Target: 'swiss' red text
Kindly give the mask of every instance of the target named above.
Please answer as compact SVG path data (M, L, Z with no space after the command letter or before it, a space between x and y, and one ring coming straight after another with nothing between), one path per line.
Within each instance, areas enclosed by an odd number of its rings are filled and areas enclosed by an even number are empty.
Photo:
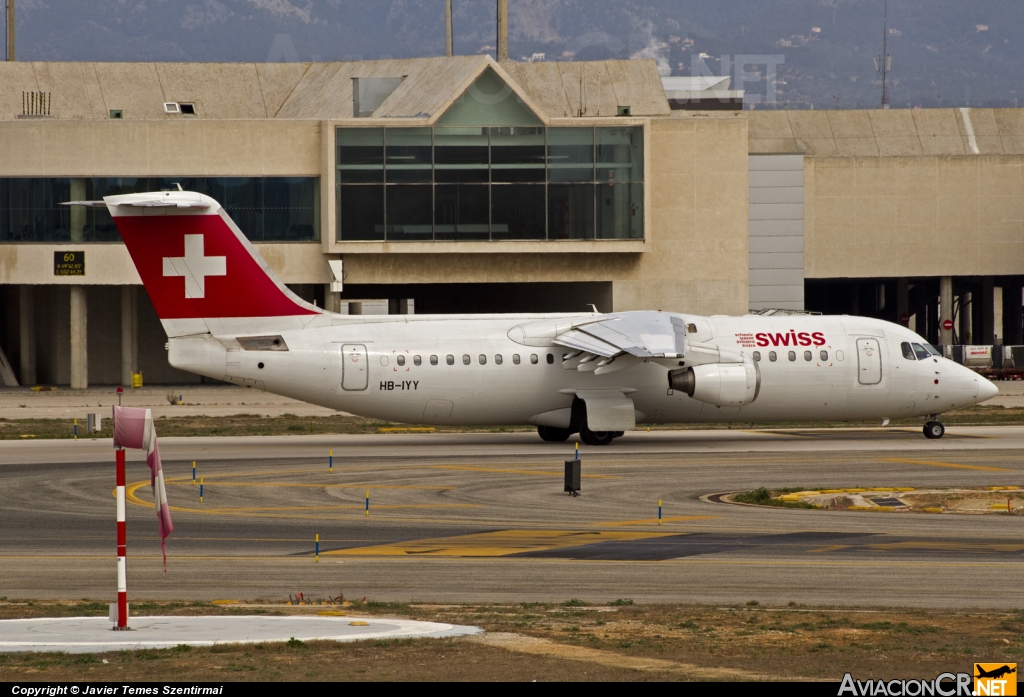
M822 332L797 332L793 329L788 332L782 333L759 332L755 336L756 342L758 347L777 346L822 346L826 344L826 340Z

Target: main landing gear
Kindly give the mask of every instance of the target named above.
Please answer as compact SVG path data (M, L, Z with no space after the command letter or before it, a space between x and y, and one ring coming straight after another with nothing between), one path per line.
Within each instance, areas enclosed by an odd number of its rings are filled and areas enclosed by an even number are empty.
M945 430L944 425L940 422L933 420L924 423L923 432L926 438L931 439L940 439L943 437Z
M574 434L578 432L581 440L585 445L598 446L609 445L615 438L623 436L625 432L595 432L583 425L578 430L573 428L561 428L546 426L538 426L538 433L542 440L549 442L565 442Z

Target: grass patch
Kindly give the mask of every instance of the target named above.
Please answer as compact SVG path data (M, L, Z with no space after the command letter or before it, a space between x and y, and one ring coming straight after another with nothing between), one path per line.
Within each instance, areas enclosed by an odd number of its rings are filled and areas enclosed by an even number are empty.
M197 681L250 680L524 680L659 680L687 678L687 671L661 672L617 665L615 657L656 658L682 664L748 671L782 679L824 679L838 681L845 672L873 676L896 673L937 674L952 664L970 664L996 655L1009 657L1019 650L1019 626L1022 615L1014 611L928 611L894 608L852 611L836 608L747 606L742 603L727 607L621 604L581 612L582 605L557 603L434 605L368 602L350 610L364 616L396 617L482 626L485 630L546 639L552 648L548 653L517 652L467 639L383 639L349 644L294 640L286 642L69 655L49 653L0 654L0 682L38 680L172 680L183 674ZM93 604L14 601L0 604L1 617L62 616ZM190 603L145 603L153 608L148 614L226 614L224 606L194 606ZM320 606L289 606L266 602L260 607L234 608L249 612L258 609L290 615L315 615ZM561 645L584 646L604 652L600 663L578 659L568 660Z
M775 497L788 493L806 490L801 488L769 489L763 486L754 490L737 494L731 498L735 502L759 505L803 509L817 509L816 505L801 501L784 501ZM755 605L757 601L752 601Z

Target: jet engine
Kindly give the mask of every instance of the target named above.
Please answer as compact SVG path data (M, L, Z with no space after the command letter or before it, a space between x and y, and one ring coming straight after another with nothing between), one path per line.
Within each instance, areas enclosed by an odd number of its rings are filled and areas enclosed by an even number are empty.
M755 401L759 393L761 378L757 364L752 362L730 364L706 364L684 369L673 370L668 373L668 382L671 389L684 392L693 399L720 407L739 407Z

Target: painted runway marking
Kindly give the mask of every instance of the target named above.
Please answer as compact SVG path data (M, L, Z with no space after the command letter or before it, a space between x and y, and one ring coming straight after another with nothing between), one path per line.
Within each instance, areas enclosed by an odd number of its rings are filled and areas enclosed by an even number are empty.
M535 476L549 476L564 477L564 472L537 470L494 468L472 466L452 465L430 465L429 469L435 469L478 472L500 474L513 474ZM582 478L605 479L618 479L622 477L615 475L582 474Z
M949 468L962 469L979 471L1010 472L1015 471L1010 469L996 467L976 465L969 465L932 461L901 458L881 458L880 461L903 464L913 464Z
M591 523L591 525L601 527L631 526L634 525L658 525L658 518L643 519L616 521L611 521ZM691 516L682 516L664 517L662 522L677 522L682 521L705 520L717 518L720 516L689 515Z
M458 488L454 486L404 485L385 485L365 483L298 483L270 482L254 483L221 481L216 477L206 477L207 485L215 483L219 486L242 487L255 487L264 488L271 487L294 488L347 489L379 489L441 491L449 491ZM186 485L191 485L191 478L168 479L167 484Z
M433 556L456 557L502 557L516 554L582 546L601 542L642 540L660 537L677 536L678 532L662 533L652 532L530 530L505 530L440 538L433 538L323 552L321 556L333 555L356 556Z
M991 554L1024 552L1024 544L1008 543L983 543L951 542L905 541L907 542L879 543L863 545L867 549L879 551L895 551L914 550L955 552L979 554Z
M180 512L201 513L221 515L262 515L268 513L349 510L363 510L363 504L342 504L332 505L304 506L258 507L243 507L193 508L178 506L169 506L170 510ZM450 504L379 504L374 506L375 510L438 509L467 509L484 508L484 504L466 504L452 503ZM135 492L140 488L150 483L147 479L132 484L126 488L126 500L130 503L149 508L154 508L153 502L140 499Z

